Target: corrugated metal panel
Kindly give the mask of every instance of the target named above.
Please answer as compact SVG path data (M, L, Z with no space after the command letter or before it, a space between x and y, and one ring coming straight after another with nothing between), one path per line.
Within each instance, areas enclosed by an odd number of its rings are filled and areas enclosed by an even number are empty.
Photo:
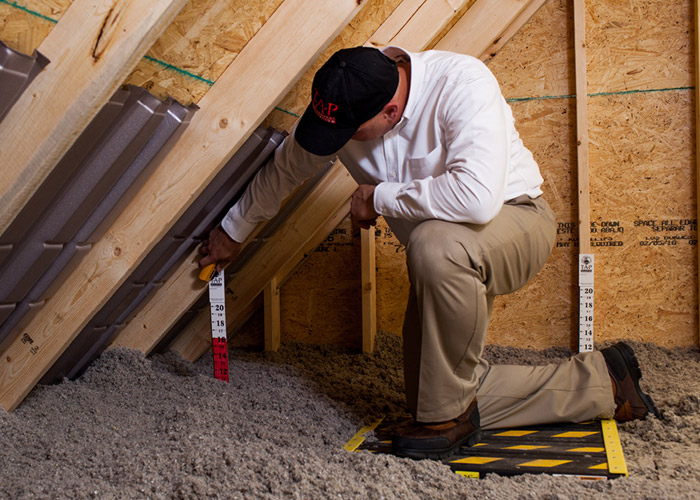
M71 148L13 223L0 238L0 245L9 250L0 264L0 321L4 310L9 312L0 326L0 343L8 339L13 330L29 320L32 311L38 309L60 281L77 263L79 259L101 235L152 171L161 156L183 131L197 107L185 107L173 100L161 101L141 88L131 86L118 91Z
M30 56L18 52L8 47L7 45L0 41L0 122L17 100L24 90L41 70L49 63L48 59L40 53L36 51Z
M88 324L44 377L42 383L58 382L64 377L75 378L100 354L119 329L129 322L145 303L154 289L160 286L218 222L255 173L267 160L285 136L277 131L258 128L222 169L212 182L192 204L168 233L153 249L132 274Z

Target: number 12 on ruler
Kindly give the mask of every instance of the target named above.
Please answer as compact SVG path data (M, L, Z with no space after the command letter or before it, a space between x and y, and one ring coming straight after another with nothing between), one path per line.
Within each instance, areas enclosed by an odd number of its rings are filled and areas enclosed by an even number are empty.
M209 282L209 294L211 321L213 361L215 378L228 382L229 378L227 347L227 340L225 302L224 271L217 272Z

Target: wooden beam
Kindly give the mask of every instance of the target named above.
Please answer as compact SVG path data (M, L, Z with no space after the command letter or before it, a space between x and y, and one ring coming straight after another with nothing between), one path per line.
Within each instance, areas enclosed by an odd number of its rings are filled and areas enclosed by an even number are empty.
M697 200L696 209L696 220L700 220L700 0L695 0L694 4L695 40L695 93L696 129L696 145L695 149L696 163ZM700 272L698 278L698 299L700 302ZM698 251L698 269L700 269L700 251ZM698 343L700 343L700 330L698 333ZM700 328L700 315L697 322Z
M38 49L52 62L34 80L0 124L0 155L2 162L0 178L0 234L2 234L83 130L112 95L188 0L75 0Z
M585 39L585 6L583 0L574 0L574 21L575 25L574 34L575 60L576 104L577 157L578 195L579 254L590 254L590 195L588 161L588 138L586 60Z
M477 0L447 34L435 45L435 49L452 51L479 57L489 52L508 27L523 11L530 4L529 0Z
M369 230L361 229L361 271L362 293L362 344L364 353L373 353L375 344L377 311L376 308L376 291L377 287L376 278L375 237L374 228L370 228Z
M273 107L340 31L361 8L354 0L328 0L321 2L308 2L304 0L286 0L244 48L199 103L200 109L177 143L164 158L163 162L107 232L25 329L34 340L33 344L23 343L20 337L9 346L0 359L0 404L8 410L15 408L89 320L94 315L182 214L188 205L205 187Z
M495 56L505 44L507 44L510 40L534 15L542 6L546 0L530 0L523 10L519 13L501 34L499 37L494 40L490 46L486 48L479 57L483 62L487 62Z
M289 266L289 261L298 257L300 249L309 247L315 234L319 233L318 228L329 220L328 214L348 214L349 198L358 186L340 163L336 163L315 186L289 217L285 225L278 229L236 274L228 279L226 310L233 312L228 315L229 330L239 321L235 313L244 307L260 293L271 280L280 274L280 270ZM187 359L193 361L197 359L211 347L207 341L210 335L208 319L205 314L201 314L178 336L171 348ZM341 220L333 221L337 225Z
M590 196L588 155L587 82L586 55L585 12L585 0L574 0L574 40L575 62L576 108L577 157L578 217L579 248L577 265L579 278L579 325L578 338L579 352L588 352L594 349L594 257L591 253Z
M278 351L281 344L280 303L280 296L279 281L276 275L264 288L264 338L265 350L274 352Z
M366 44L379 48L391 45L399 46L410 51L419 51L424 49L433 39L439 35L458 11L467 4L467 0L404 0L370 38Z

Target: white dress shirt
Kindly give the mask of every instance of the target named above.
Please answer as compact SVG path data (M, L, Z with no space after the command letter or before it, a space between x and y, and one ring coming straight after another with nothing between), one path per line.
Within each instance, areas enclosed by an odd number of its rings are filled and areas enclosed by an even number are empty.
M337 155L358 184L375 184L374 207L385 219L399 240L405 244L413 228L422 221L430 219L481 224L487 223L498 214L505 201L524 195L534 198L542 194L540 187L543 181L537 164L516 131L511 110L502 95L496 79L484 64L473 57L441 51L410 53L396 47L387 47L383 53L397 60L410 61L411 68L409 97L400 121L385 136L369 141L350 141ZM293 132L276 151L273 159L257 175L247 190L222 221L223 229L236 241L243 241L259 222L275 216L281 202L296 186L335 158L311 155L297 144Z

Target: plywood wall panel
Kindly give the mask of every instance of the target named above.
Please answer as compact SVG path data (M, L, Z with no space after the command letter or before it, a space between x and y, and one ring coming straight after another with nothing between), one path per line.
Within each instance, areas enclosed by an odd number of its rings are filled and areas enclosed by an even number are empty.
M574 94L573 65L573 9L570 2L565 0L550 0L545 3L532 18L489 63L489 68L497 77L503 93L506 98L556 97Z
M293 276L281 288L281 321L283 325L283 339L315 343L331 343L361 349L362 345L361 287L360 252L360 242L359 233L354 235L349 219L342 222L310 256L299 265Z
M587 70L589 93L645 89L672 88L693 85L693 46L690 35L693 25L692 0L609 0L599 1L586 2L587 16Z
M72 2L72 0L53 0L49 1L27 0L21 4L0 3L0 39L13 49L26 54L31 54L42 42Z
M690 43L690 1L663 2L651 0L630 2L587 2L589 107L592 223L594 252L596 256L596 341L629 338L654 341L666 345L694 344L697 310L696 226L691 113L694 104L686 87L692 85ZM541 348L557 345L575 347L578 330L576 157L575 152L575 104L573 70L573 12L567 0L550 0L489 64L512 107L521 136L540 164L545 181L543 190L557 217L558 233L554 250L544 270L524 290L496 300L488 341L493 343ZM408 286L403 250L381 221L377 231L378 329L400 334ZM306 280L324 279L310 268ZM653 220L655 226L643 226Z
M544 348L556 345L570 346L573 335L577 328L578 300L576 265L577 258L576 223L576 175L572 170L575 166L575 103L573 99L561 98L512 103L512 107L519 131L526 145L531 149L544 177L543 195L550 205L555 215L558 225L556 242L551 255L543 270L525 287L514 294L498 297L495 302L492 319L487 338L490 343L536 348Z
M627 95L603 96L590 99L591 169L592 243L596 258L596 331L599 338L630 338L655 342L661 345L694 345L697 341L697 240L696 195L693 146L694 138L694 100L689 90Z

